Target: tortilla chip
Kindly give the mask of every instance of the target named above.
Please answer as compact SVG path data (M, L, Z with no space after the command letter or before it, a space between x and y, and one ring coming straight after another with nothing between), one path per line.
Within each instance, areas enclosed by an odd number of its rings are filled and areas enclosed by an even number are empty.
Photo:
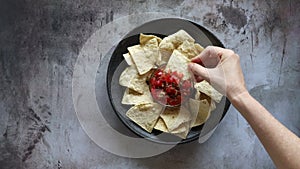
M142 45L141 43L142 48L143 47L156 48L158 49L158 42L156 38L151 38L153 39L150 39Z
M200 103L198 109L198 114L196 119L193 125L191 126L193 127L201 125L206 122L210 115L211 111L210 105L208 101L206 99L204 100L199 100L201 101L195 100L197 101ZM194 103L195 99L194 101L190 102L190 106L192 106L191 104L194 104L195 102Z
M200 101L198 100L193 99L189 99L188 106L189 104L189 108L191 115L190 129L192 126L193 128L194 123L195 124L198 114L200 105Z
M139 93L134 91L131 89L127 88L124 93L121 103L127 105L146 104L144 103L153 103L153 100L151 94L149 90L144 91L144 93L142 94Z
M201 92L200 92L196 90L195 94L194 99L199 100L200 100Z
M132 107L126 112L126 116L137 124L148 132L151 133L158 119L163 107L160 105L156 103L147 103L149 104L144 104L136 105Z
M187 136L190 130L190 129L189 125L190 126L189 122L186 122L182 124L177 128L170 132L170 133L175 135L183 139L185 139Z
M168 41L164 41L164 40L160 43L159 48L161 51L165 51L171 53L172 53L173 50L176 49L173 43Z
M206 99L210 104L213 100L212 101L211 97L204 93L198 91L200 94L200 98L199 96L198 100L203 100Z
M179 31L175 33L164 38L163 39L159 44L159 54L160 52L162 62L160 63L167 63L173 51L180 45L185 41L192 42L196 41L188 34L188 33L183 30L179 30Z
M201 44L195 43L195 45L194 45L198 52L201 53L204 49L205 48L200 45Z
M175 49L185 41L194 42L196 41L187 33L187 32L183 30L179 30L179 31L173 34L168 36L168 37L163 38L159 46L161 49L171 50L169 49L173 50Z
M147 84L145 80L142 76L138 76L140 77L135 77L131 79L129 84L128 87L129 88L139 93L140 94L144 94L146 90L146 93L148 89L149 91L149 86Z
M173 110L168 109L170 108L166 108L162 114L160 116L163 120L165 123L167 128L169 128L173 126L174 122L178 115L179 109Z
M216 104L212 99L210 103L211 107L210 105L211 112L212 111L216 109Z
M181 108L166 108L162 114L160 116L163 120L165 123L169 131L171 131L177 128L182 124L191 120L190 112L183 106L179 107Z
M200 82L195 84L194 86L196 89L197 90L201 92L206 94L207 95L212 99L218 103L220 102L223 96L223 95L213 88L207 81L204 80Z
M205 94L198 91L197 91L195 96L196 100L202 100L206 99L210 105L211 111L215 110L216 109L216 105L215 101L210 98L212 97L210 97ZM200 94L197 94L198 93Z
M162 65L167 63L169 60L170 56L171 56L173 51L168 51L160 49L159 50L159 56L161 60L161 61L156 64L161 65Z
M141 45L145 45L148 41L152 39L156 39L158 43L159 44L162 40L162 39L154 35L146 35L142 33L141 32L139 39L140 39L140 43Z
M197 49L199 46L196 47L196 44L192 43L194 42L185 41L176 49L183 54L189 59L191 59L198 55L199 55L202 50L200 51Z
M165 132L166 133L174 134L175 135L183 139L185 139L189 132L189 124L190 126L189 122L182 123L181 125L180 125L175 129L170 132L169 132L165 123L162 118L159 118L157 121L157 122L154 127L154 129Z
M175 71L182 73L184 76L183 75L183 80L185 80L191 78L192 76L190 72L188 67L188 63L190 63L190 60L187 58L181 53L177 50L174 50L166 66L166 69L167 71L170 70L174 72Z
M127 67L121 74L119 79L119 83L121 86L128 87L130 84L130 82L132 78L137 76L138 74L138 73L135 67L131 66L129 67Z
M151 42L143 47L142 47L139 45L128 47L128 50L135 64L140 75L142 75L146 73L150 70L155 66L155 64L159 58L158 48ZM154 39L156 42L156 43L158 42Z
M154 129L164 132L168 133L169 132L167 128L165 123L162 118L158 118L158 119L154 127Z
M186 138L189 132L184 132L180 133L171 133L183 139L187 139Z
M153 39L148 40L143 47L145 54L145 56L151 58L153 62L155 62L157 64L161 62L161 55L159 53L158 42L156 38L151 38Z
M138 72L140 75L144 74L149 71L153 67L154 63L150 59L145 57L144 49L139 45L135 45L135 46L128 47L128 50L137 68Z
M204 93L202 93L198 91L200 94L200 98L199 96L198 100L204 100L205 99L209 101L207 102L211 102L212 98L211 100L211 97L210 97Z
M123 56L126 62L129 66L133 66L134 64L132 59L129 53L125 53L127 54L123 54Z
M189 131L189 125L190 125L189 121L187 122L185 122L181 124L176 128L169 132L173 134L180 133L184 132Z

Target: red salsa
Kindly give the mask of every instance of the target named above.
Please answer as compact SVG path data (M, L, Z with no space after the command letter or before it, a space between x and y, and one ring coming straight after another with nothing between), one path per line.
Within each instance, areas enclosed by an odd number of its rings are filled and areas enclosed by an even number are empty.
M149 81L150 86L150 90L153 98L158 102L164 105L174 106L178 106L190 96L192 84L190 80L191 79L183 80L183 74L175 71L176 72L170 72L172 71L165 72L163 68L159 68L154 72Z

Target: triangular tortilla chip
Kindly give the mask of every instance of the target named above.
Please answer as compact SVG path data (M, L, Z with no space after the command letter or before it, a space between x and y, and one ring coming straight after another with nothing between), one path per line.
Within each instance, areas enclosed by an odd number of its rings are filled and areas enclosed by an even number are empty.
M183 54L189 59L191 59L200 54L201 51L199 51L200 49L199 50L197 49L202 46L197 46L199 45L199 43L196 47L196 44L192 43L194 42L185 41L176 49L179 51Z
M177 50L174 50L166 66L166 71L171 70L173 72L177 71L183 74L183 80L185 80L191 78L192 76L188 67L188 63L190 63L190 60L187 58L181 53Z
M195 47L200 54L204 49L205 48L200 45L201 44L195 43Z
M197 119L198 114L200 105L201 104L199 100L193 99L189 99L189 102L188 103L191 116L190 128L192 128L195 123Z
M188 34L188 33L183 30L180 30L175 33L164 38L163 39L159 44L159 53L161 57L161 64L166 63L167 63L171 55L174 50L175 49L185 41L192 42L196 41Z
M187 122L183 123L176 128L172 131L171 132L169 131L168 130L166 125L162 118L159 118L157 121L157 122L154 127L154 129L165 132L166 133L174 134L175 135L183 139L185 139L189 132L189 124L190 126L189 122Z
M137 124L148 132L151 133L158 119L163 107L160 105L156 103L148 103L150 104L146 104L136 105L132 107L127 111L126 116Z
M170 56L171 56L173 51L168 51L160 49L159 50L159 58L161 58L161 61L158 63L156 64L161 65L166 64L169 60Z
M175 48L172 42L166 41L163 40L161 44L160 42L159 49L162 51L169 52L171 55L172 52Z
M210 105L211 112L212 111L216 109L216 104L212 99L210 103L211 107Z
M164 38L163 39L160 44L159 47L162 49L173 50L175 49L185 41L194 42L196 41L184 30L180 30L175 33Z
M153 38L157 40L158 44L162 41L162 39L154 35L148 35L141 33L139 39L140 39L140 43L142 46L146 44L149 40L153 39Z
M149 40L144 44L143 48L145 53L145 56L150 58L157 64L161 62L161 55L159 54L158 41L156 38L153 38Z
M153 71L151 70L145 74L143 75L139 75L137 71L134 67L130 66L131 67L127 67L122 73L119 79L120 86L121 85L127 87L139 93L139 94L143 94L149 87L146 82L147 78L151 75Z
M146 57L144 50L140 45L136 45L134 46L128 47L128 50L135 64L140 75L147 73L148 71L152 69L155 63L151 58Z
M135 67L131 66L129 67L127 67L121 74L119 79L119 83L121 86L128 87L132 78L137 76L138 74L138 73Z
M201 92L197 91L195 93L195 97L193 97L197 100L200 100Z
M203 93L204 93L210 97L218 103L220 102L223 96L223 95L213 88L207 81L204 80L200 82L195 84L194 86L196 89L197 90Z
M140 94L144 94L145 92L146 90L146 93L148 89L149 91L149 87L146 82L144 78L142 77L135 77L131 79L129 84L128 87L129 88L139 93Z
M123 54L123 56L126 62L129 66L133 66L134 65L135 66L131 57L129 53L125 53L127 54Z
M195 122L192 126L193 127L201 125L206 122L210 115L211 111L210 105L208 101L205 99L206 100L202 100L198 101L200 102L198 110L198 114ZM194 104L194 100L193 102L190 102L190 104Z
M189 124L190 126L189 122L190 121L186 122L185 122L181 124L176 128L171 131L168 131L173 134L180 133L184 132L189 131Z
M184 122L186 123L183 123L177 128L170 132L170 133L175 135L183 139L186 139L186 137L188 134L190 130L190 126L189 122Z
M156 123L154 127L154 129L168 133L169 132L167 128L165 123L162 118L159 118Z
M160 116L164 121L169 131L171 131L179 127L182 123L189 122L191 120L191 116L189 111L183 106L179 107L181 108L166 108L162 114Z
M143 46L141 45L143 47L153 48L157 48L158 50L158 42L156 38L151 38L153 39L149 39Z
M171 133L183 139L187 139L186 138L189 132L184 132L180 133Z
M142 75L146 73L154 67L155 67L155 64L160 61L158 47L158 43L156 39L154 38L150 40L143 46L143 47L139 45L128 47L128 50L133 61L136 66L138 71L140 75Z
M144 92L145 93L141 94L132 90L128 88L127 88L124 93L124 95L121 102L123 104L129 105L133 105L147 103L153 103L153 100L151 94L149 90L144 91Z
M200 94L196 94L196 100L202 100L206 99L210 105L211 111L215 110L216 109L216 105L215 101L210 98L212 97L210 97L205 94L198 91L195 93L199 93Z

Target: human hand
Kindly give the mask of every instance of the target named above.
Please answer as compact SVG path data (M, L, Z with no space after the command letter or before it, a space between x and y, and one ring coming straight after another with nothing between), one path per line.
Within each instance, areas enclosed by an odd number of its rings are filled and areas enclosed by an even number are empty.
M197 82L204 80L208 81L213 87L224 95L226 95L230 100L242 93L248 92L246 88L242 71L240 64L240 60L238 55L231 50L212 46L210 46L205 48L199 55L192 59L192 63L189 64L189 67L193 73Z

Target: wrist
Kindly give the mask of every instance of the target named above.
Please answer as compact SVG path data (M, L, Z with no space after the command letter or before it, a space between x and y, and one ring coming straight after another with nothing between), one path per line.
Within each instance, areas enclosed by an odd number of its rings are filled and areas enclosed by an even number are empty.
M230 101L234 106L241 102L243 99L247 99L247 98L251 97L251 96L247 90L243 90L245 91L242 91L237 94L232 95L228 95L228 98Z

